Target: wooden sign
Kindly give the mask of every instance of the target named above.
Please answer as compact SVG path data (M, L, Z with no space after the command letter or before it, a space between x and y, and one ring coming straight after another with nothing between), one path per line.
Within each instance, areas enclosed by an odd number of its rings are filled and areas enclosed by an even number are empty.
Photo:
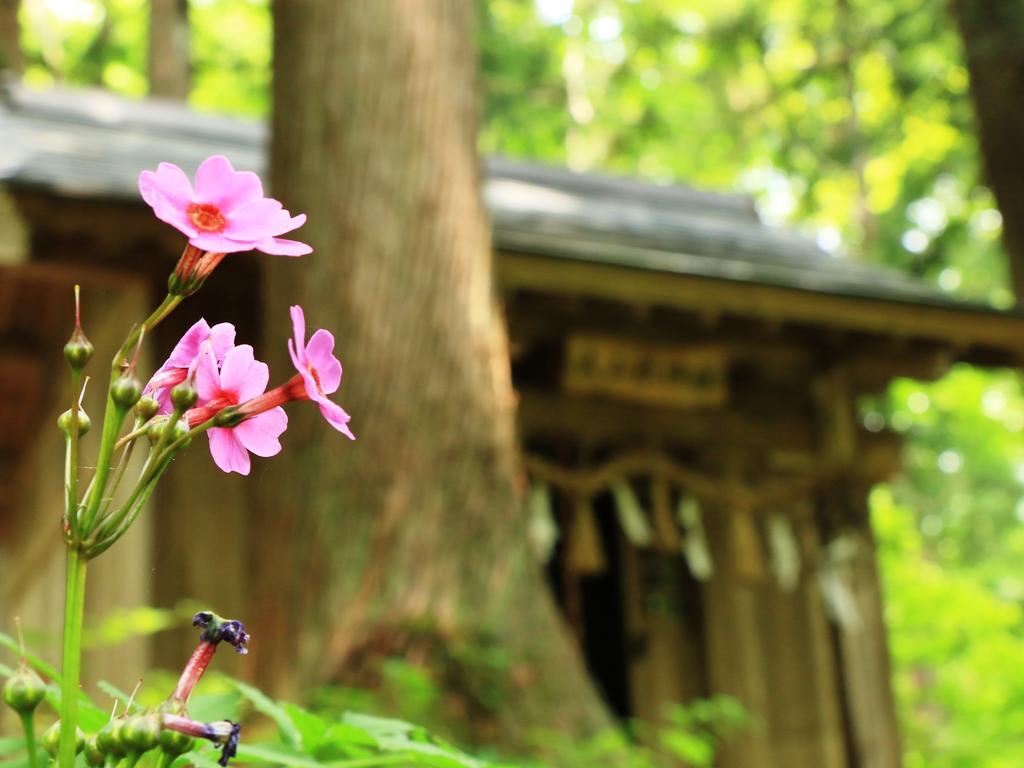
M726 353L722 347L710 346L661 345L592 335L578 335L569 337L562 384L568 392L583 395L601 395L654 405L684 408L722 405L727 398Z

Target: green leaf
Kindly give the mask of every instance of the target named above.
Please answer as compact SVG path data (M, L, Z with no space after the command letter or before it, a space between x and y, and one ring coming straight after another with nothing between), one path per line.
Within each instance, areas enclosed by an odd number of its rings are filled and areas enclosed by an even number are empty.
M131 711L136 712L142 709L141 705L136 701L133 700L131 696L107 681L102 680L97 683L97 687L102 691L126 706L131 702Z
M185 616L181 608L169 609L162 609L145 606L134 607L136 608L116 610L94 625L85 628L83 645L88 648L118 645L130 639L148 636L167 629L185 624L190 617Z
M281 706L299 733L302 747L307 754L314 754L323 740L324 735L328 728L328 723L318 716L290 702L282 702Z
M238 757L241 761L286 766L290 768L321 768L323 764L297 750L290 749L284 746L261 744L255 745L242 743L238 748Z
M241 698L239 692L235 690L193 695L189 700L188 711L193 719L204 722L210 722L223 719L238 720L240 716L241 704Z
M440 768L481 768L481 762L433 738L427 730L401 720L350 713L346 713L343 718L344 723L358 727L374 738L379 748L388 753L406 754L414 764L433 766Z
M231 680L232 684L245 698L249 700L257 711L273 720L277 725L282 739L290 746L301 750L303 746L301 733L284 708L272 700L261 691L252 686L237 680Z
M342 758L370 755L378 749L377 740L361 728L345 723L334 723L329 727L324 735L320 744L313 753L318 760L330 761Z
M56 668L38 656L27 651L23 653L26 661L31 667L41 674L60 684L62 678ZM5 633L0 632L0 646L6 647L14 653L20 656L22 655L22 650L19 644L16 640Z
M23 752L25 746L23 737L12 737L0 738L0 758Z

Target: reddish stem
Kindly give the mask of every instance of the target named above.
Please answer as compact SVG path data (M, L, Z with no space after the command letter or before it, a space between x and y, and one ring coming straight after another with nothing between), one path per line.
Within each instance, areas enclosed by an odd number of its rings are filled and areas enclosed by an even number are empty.
M216 644L208 641L203 640L199 644L188 661L184 669L171 698L176 701L187 702L195 686L204 674L210 663L216 650Z

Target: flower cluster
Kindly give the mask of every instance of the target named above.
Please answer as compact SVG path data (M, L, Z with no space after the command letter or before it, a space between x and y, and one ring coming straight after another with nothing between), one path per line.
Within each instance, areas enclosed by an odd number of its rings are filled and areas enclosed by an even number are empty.
M202 319L188 330L144 390L158 402L162 413L171 413L170 392L173 387L187 380L194 380L198 401L183 416L190 429L212 422L207 431L211 453L217 466L226 472L237 472L246 476L250 470L250 453L263 457L275 456L281 449L279 439L289 421L282 405L295 400L313 400L330 425L351 439L356 439L348 426L350 417L340 406L327 397L340 387L342 365L333 353L334 336L324 329L317 330L307 345L304 341L305 318L302 308L294 305L291 309L294 337L287 342L297 373L290 379L267 393L269 367L254 357L253 348L248 344L234 345L235 329L230 323L222 323L211 327Z
M192 737L209 739L221 748L220 765L226 765L238 746L239 725L226 720L204 723L187 718L188 695L209 664L217 644L224 640L244 654L249 637L241 623L203 612L194 619L204 633L165 709L112 721L89 740L79 737L79 696L86 565L122 538L142 513L161 478L181 452L205 431L214 461L224 472L250 473L252 454L268 458L279 453L288 418L282 406L292 401L311 400L331 426L352 440L348 414L329 397L339 389L342 373L332 333L319 328L307 341L305 315L300 306L291 307L291 335L286 345L296 373L269 391L270 371L248 344L236 344L236 328L229 323L194 322L144 387L137 375L142 343L188 297L196 292L228 254L251 250L284 256L301 256L313 251L308 244L280 237L305 223L305 215L292 216L279 201L265 197L260 179L251 172L237 172L225 157L215 155L200 163L193 183L178 166L166 163L139 175L139 191L158 218L182 232L189 240L168 282L167 295L146 319L132 326L111 362L100 440L89 483L83 482L80 447L92 423L82 406L87 369L95 350L82 330L77 286L74 330L63 351L71 373L71 407L56 420L65 437L64 506L60 529L66 549L67 569L59 721L44 735L44 744L61 768L73 768L83 747L89 768L98 768L122 757L133 767L143 754L160 746L165 767L190 748ZM29 768L35 768L33 711L42 699L42 681L23 669L4 687L2 700L17 710L23 721ZM136 476L130 454L147 437L150 446Z
M171 390L185 382L194 383L198 401L182 415L190 430L205 424L212 458L220 469L245 475L251 470L250 454L268 458L281 452L280 437L289 423L282 404L296 400L313 400L328 423L350 439L356 439L349 427L350 415L328 397L339 389L343 366L334 354L334 336L320 328L306 341L304 312L300 306L291 307L292 335L287 348L297 372L290 380L268 392L269 367L255 358L251 345L235 345L235 327L228 322L210 326L204 318L191 326L144 388L143 394L157 401L159 415L173 413ZM308 245L278 237L304 223L305 215L293 216L277 201L263 196L262 186L256 174L235 171L227 159L217 155L204 161L197 170L194 188L180 167L162 162L156 172L144 171L140 176L140 192L157 216L189 237L189 245L175 273L183 283L204 279L225 253L254 249L277 255L298 256L312 251Z

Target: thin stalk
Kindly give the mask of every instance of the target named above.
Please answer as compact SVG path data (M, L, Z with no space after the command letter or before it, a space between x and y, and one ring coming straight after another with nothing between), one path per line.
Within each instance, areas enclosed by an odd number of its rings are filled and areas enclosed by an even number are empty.
M186 443L214 426L212 419L198 426L187 434L172 441L169 438L174 422L181 414L176 411L157 444L151 451L143 467L136 485L129 497L117 511L103 520L87 550L87 554L91 558L98 556L124 535L134 522L165 471L169 468L171 461Z
M148 336L150 332L154 328L174 310L179 303L183 300L184 296L175 296L168 294L159 305L142 324L132 329L113 361L112 368L112 374L116 377L119 373L120 366L133 351L140 337L144 333Z
M30 711L20 714L24 736L25 746L28 758L28 768L37 768L37 752L34 729L34 712Z
M65 510L66 528L70 535L71 541L77 543L80 538L78 515L79 444L79 388L82 374L80 369L73 369L71 376L72 403L71 408L71 422L69 426L69 438L66 450L67 455L66 464L66 489L67 497Z
M121 437L115 444L115 450L118 450L126 446L130 446L136 439L145 435L147 431L147 426L143 425L142 427L138 427Z
M91 546L87 551L90 557L96 557L115 543L119 538L125 534L137 518L156 486L162 474L171 462L167 461L159 473L145 484L140 483L134 490L132 495L122 508L104 524L104 528L99 531L97 543Z
M119 407L108 393L95 475L89 487L88 497L85 502L85 511L80 530L83 536L88 536L98 514L106 489L107 480L111 467L113 451L127 410Z
M103 501L112 458L126 411L117 407L108 393L96 471L90 486L85 506L85 513L80 529L82 535L87 536L95 523ZM110 379L111 386L120 373L122 365L134 350L143 334L147 335L164 319L171 313L184 297L167 295L160 304L142 324L133 328L112 361Z
M62 654L62 683L60 709L61 723L58 758L59 768L74 768L76 752L76 731L78 720L79 686L81 666L82 629L84 614L84 599L87 561L77 547L73 546L67 549L67 563L63 645Z
M109 497L112 500L116 495L121 483L135 444L134 440L129 442L122 452L118 464L111 482L111 487ZM105 516L106 508L106 504L101 511L101 517Z

